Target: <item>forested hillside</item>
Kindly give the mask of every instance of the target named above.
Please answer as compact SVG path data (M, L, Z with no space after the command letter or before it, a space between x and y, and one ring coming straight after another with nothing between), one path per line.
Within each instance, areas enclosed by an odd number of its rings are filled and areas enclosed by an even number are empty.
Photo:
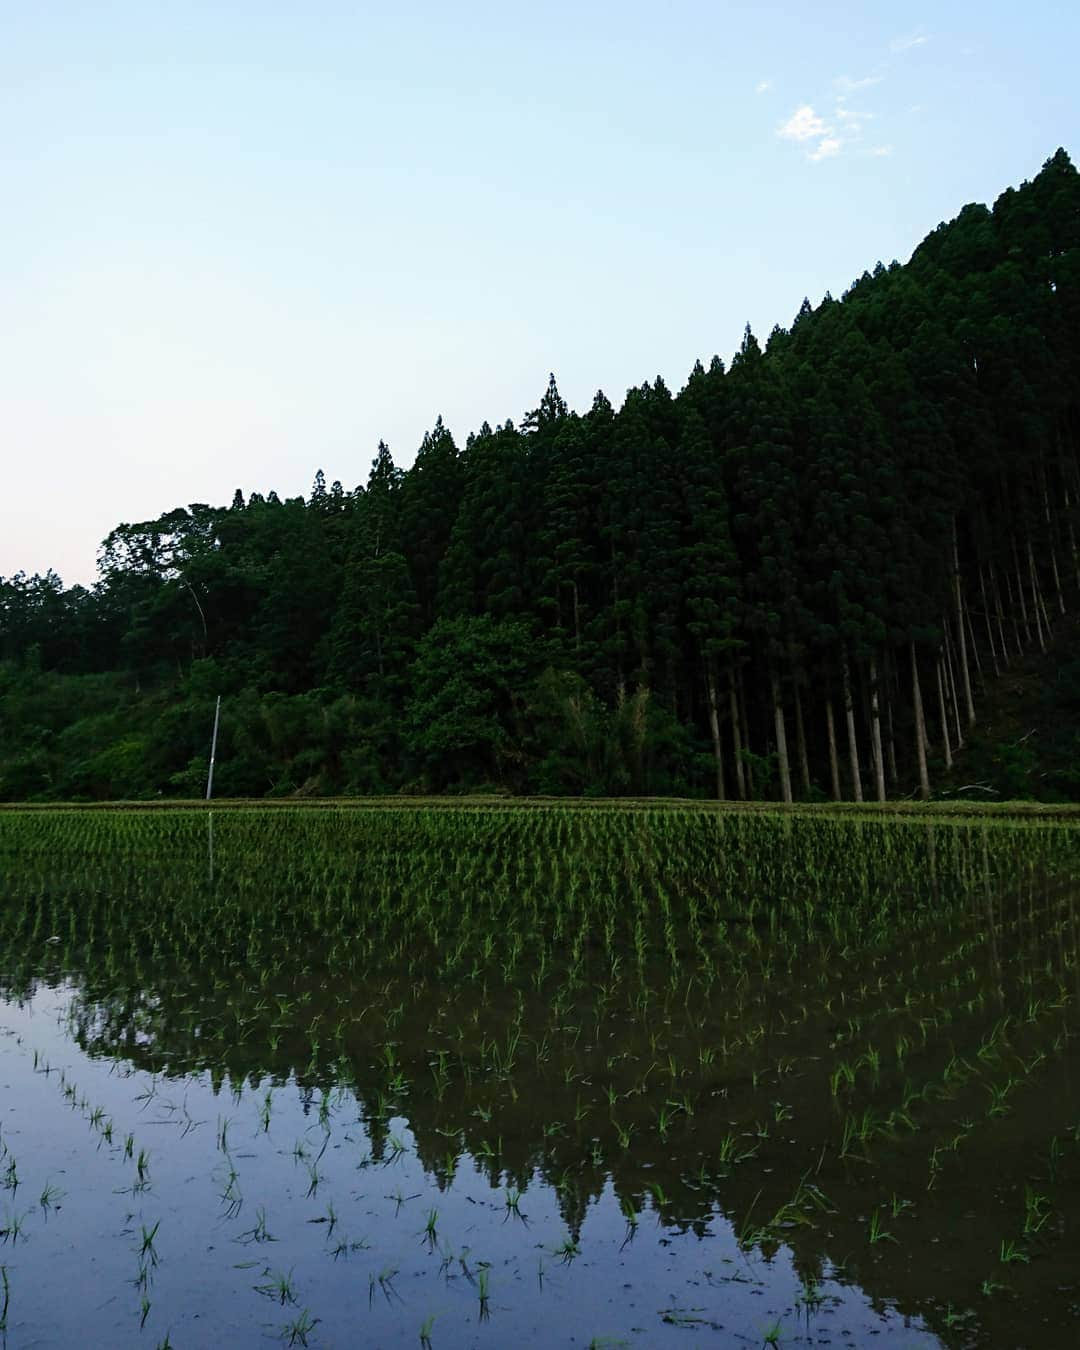
M381 444L365 484L351 489L317 476L308 500L237 491L230 506L183 506L156 520L118 526L103 543L97 585L65 589L56 575L0 579L0 797L140 797L203 791L215 696L223 696L216 788L221 795L491 789L541 793L674 793L726 797L870 799L931 793L976 729L986 682L1051 647L1080 598L1080 178L1063 150L1030 182L933 230L906 265L881 266L760 342L748 330L730 367L697 364L677 396L659 380L629 390L618 409L600 392L584 414L568 411L554 380L521 424L484 425L460 447L438 419L405 473ZM1041 781L1046 795L1080 796L1069 762L1080 746L1080 697L1076 723L1055 728L1064 767Z

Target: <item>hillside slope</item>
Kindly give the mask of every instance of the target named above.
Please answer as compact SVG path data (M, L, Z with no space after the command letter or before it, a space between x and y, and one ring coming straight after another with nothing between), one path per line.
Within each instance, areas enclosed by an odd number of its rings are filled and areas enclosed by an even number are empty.
M365 483L349 490L317 473L308 499L236 491L230 506L196 503L114 529L102 545L96 586L65 589L58 576L0 578L0 797L191 795L203 779L215 699L223 697L219 791L225 796L496 791L566 795L681 795L735 799L874 799L953 790L1071 795L1075 672L1066 612L1080 611L1080 179L1063 149L1031 180L933 230L905 264L880 265L760 343L748 328L732 364L698 362L676 395L659 379L628 390L619 408L599 392L583 414L569 409L554 379L520 423L483 424L460 449L440 417L404 473L381 442ZM980 681L1005 649L1011 662L993 703ZM954 775L948 751L972 740Z

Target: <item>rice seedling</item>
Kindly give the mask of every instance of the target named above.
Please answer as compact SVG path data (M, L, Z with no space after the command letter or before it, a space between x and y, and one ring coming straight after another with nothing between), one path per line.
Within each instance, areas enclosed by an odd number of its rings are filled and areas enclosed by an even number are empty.
M821 1308L826 1300L821 1283L812 1276L805 1276L802 1281L800 1291L795 1302L804 1309L808 1316Z
M327 1238L331 1236L338 1223L338 1216L332 1201L328 1201L325 1214L316 1217L307 1221L313 1224L327 1224Z
M453 1184L466 1206L474 1167L491 1194L480 1210L509 1220L524 1185L554 1188L571 1232L593 1205L618 1204L625 1241L664 1241L670 1227L735 1208L744 1250L788 1246L806 1271L824 1243L816 1228L864 1236L867 1189L892 1198L873 1210L875 1266L887 1281L896 1242L886 1231L903 1214L918 1253L928 1221L902 1199L921 1165L944 1205L971 1171L972 1139L992 1154L999 1127L1029 1125L1031 1091L1055 1057L1073 1055L1071 990L1078 967L1067 896L1032 894L1031 878L1061 866L1066 830L1048 821L1020 828L699 808L453 804L436 808L260 809L231 814L217 841L215 889L155 860L180 857L190 831L182 812L41 815L14 899L27 931L63 933L65 952L93 951L93 991L75 997L68 1030L134 1080L135 1106L175 1122L154 1180L170 1187L175 1139L202 1153L198 1133L168 1096L185 1072L205 1074L230 1114L218 1116L216 1182L231 1218L245 1148L262 1157L249 1176L267 1176L272 1123L304 1132L293 1152L298 1210L273 1206L286 1266L303 1220L302 1191L329 1193L324 1252L339 1260L356 1248L335 1218L339 1184L360 1184L376 1163L401 1167L396 1193L363 1201L388 1220L413 1198L422 1200L421 1246L442 1252L437 1191ZM1049 1183L1070 1187L1073 1122L1056 1114L1030 1148ZM70 909L52 899L57 858L75 857L75 834L87 897ZM1052 1209L1028 1171L1033 1195L1017 1250L1053 1229ZM38 1056L64 1102L83 1110L71 1075ZM18 956L21 928L0 904L0 939ZM150 1158L129 1133L124 1153L149 1182ZM644 1187L657 1224L645 1235L634 1199ZM271 1241L262 1209L237 1240ZM104 1139L105 1114L85 1106L92 1131ZM308 1120L292 1126L296 1097Z
M1025 1238L1033 1237L1043 1229L1051 1217L1048 1198L1036 1192L1028 1185L1025 1189L1025 1217L1023 1229L1023 1234Z
M868 1240L871 1246L883 1241L896 1242L897 1240L893 1234L882 1227L880 1211L875 1208L871 1215L868 1230Z
M568 1236L561 1244L554 1249L553 1254L558 1257L563 1265L570 1265L581 1253L580 1245L576 1240Z
M140 1234L140 1245L138 1251L140 1263L152 1268L157 1266L159 1257L154 1243L162 1220L159 1219L149 1228L142 1224Z
M303 1160L305 1168L308 1174L308 1182L307 1197L312 1198L317 1194L319 1186L324 1179L323 1173L319 1170L318 1159L306 1155Z
M488 1320L490 1316L490 1267L485 1263L480 1263L477 1269L477 1292L479 1304L479 1316L482 1321Z
M380 1289L387 1303L391 1303L395 1299L401 1301L393 1282L398 1272L397 1267L387 1266L377 1275L373 1271L369 1276L369 1307L373 1301L376 1285Z
M1059 1137L1054 1134L1048 1142L1046 1159L1049 1178L1052 1183L1056 1182L1063 1155L1063 1146Z
M47 1181L43 1187L39 1200L39 1206L46 1215L52 1209L58 1208L65 1194L56 1184Z
M999 1260L1004 1264L1022 1263L1027 1264L1030 1259L1026 1252L1019 1248L1016 1242L1010 1239L1002 1239L999 1251Z
M278 1241L268 1230L266 1211L261 1205L256 1208L256 1217L254 1227L239 1236L239 1241L247 1243L261 1243Z
M297 1299L292 1270L288 1272L273 1272L267 1267L263 1272L263 1283L253 1286L256 1292L283 1305L297 1303Z
M526 1217L520 1209L521 1191L515 1186L507 1186L504 1192L504 1200L507 1217L513 1216L525 1222Z
M301 1346L306 1348L309 1344L309 1337L318 1323L322 1319L312 1316L309 1310L304 1309L292 1320L284 1325L281 1332L282 1337L288 1346Z
M734 1166L754 1156L758 1150L758 1145L746 1145L733 1132L729 1132L721 1138L716 1146L716 1156L719 1163L723 1166Z
M1003 1282L995 1280L991 1276L983 1279L980 1285L980 1291L984 1297L992 1297L998 1293L1008 1291L1009 1286Z
M991 1098L991 1102L987 1109L987 1116L1002 1116L1008 1114L1011 1108L1007 1100L1017 1081L1011 1077L1002 1085L988 1083L984 1085Z
M830 1090L834 1097L838 1095L842 1087L854 1087L856 1079L856 1067L846 1062L841 1062L830 1076Z
M29 1210L21 1213L12 1208L7 1208L3 1224L0 1228L0 1242L14 1246L20 1237L25 1238L25 1224L29 1214Z

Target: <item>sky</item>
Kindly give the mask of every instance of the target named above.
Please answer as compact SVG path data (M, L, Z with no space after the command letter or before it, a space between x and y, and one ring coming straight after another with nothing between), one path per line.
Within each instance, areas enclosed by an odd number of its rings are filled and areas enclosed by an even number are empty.
M570 406L586 410L599 387L618 405L628 387L661 376L677 392L697 358L731 357L748 322L761 337L828 291L838 295L876 261L903 260L936 224L1033 176L1059 145L1080 161L1080 4L1054 3L728 3L723 0L362 4L50 0L38 5L0 0L0 575L55 569L68 584L94 582L97 547L112 528L194 502L227 504L236 488L306 495L318 468L350 488L365 481L380 437L404 468L439 414L457 437L535 408L553 371Z

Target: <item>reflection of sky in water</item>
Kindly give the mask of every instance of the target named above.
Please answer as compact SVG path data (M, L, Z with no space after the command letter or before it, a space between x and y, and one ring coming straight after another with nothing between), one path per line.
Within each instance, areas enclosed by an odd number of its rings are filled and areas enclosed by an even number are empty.
M729 1224L712 1205L707 1237L662 1224L649 1204L629 1227L609 1179L586 1207L575 1253L565 1251L569 1236L555 1189L536 1172L520 1198L520 1219L468 1154L461 1156L452 1185L441 1191L417 1160L408 1119L396 1116L388 1127L405 1149L375 1163L354 1097L335 1091L326 1130L319 1120L320 1092L303 1094L293 1083L273 1090L268 1130L262 1127L263 1090L212 1091L207 1074L169 1080L82 1055L64 1032L67 991L41 988L28 1003L3 1005L0 1045L1 1138L17 1161L19 1188L2 1194L4 1209L25 1215L23 1235L2 1250L11 1285L8 1346L139 1345L214 1346L260 1346L305 1313L318 1320L308 1338L313 1345L415 1345L428 1317L433 1346L545 1346L579 1344L683 1345L694 1327L713 1344L759 1344L778 1322L789 1345L840 1335L844 1342L936 1347L940 1342L887 1308L875 1309L857 1287L826 1280L821 1307L807 1314L797 1303L801 1284L784 1247L770 1259L740 1253ZM142 1234L159 1223L154 1243L159 1260L143 1290L138 1287ZM257 1292L280 1272L290 1274L296 1305ZM65 1193L56 1210L44 1215L36 1201L50 1181ZM149 1154L149 1187L139 1191L135 1163L140 1149ZM111 1145L90 1120L97 1107L114 1123ZM481 1318L481 1273L486 1267L490 1296ZM140 1333L143 1293L151 1305ZM434 1242L424 1231L434 1207ZM131 1157L123 1156L128 1133L135 1137ZM262 1222L274 1241L256 1241ZM228 1157L218 1145L225 1122Z
M748 1343L932 1346L970 1339L972 1306L991 1345L1022 1343L1033 1317L1050 1330L1067 1320L1076 1244L1062 1216L1074 1211L1080 1156L1076 1020L1080 975L1072 866L1076 830L1038 823L1020 826L729 812L448 810L215 812L213 880L207 865L208 817L180 811L0 818L18 864L0 910L0 989L25 998L0 1007L0 1138L15 1160L19 1186L0 1193L9 1232L0 1254L12 1282L9 1344L77 1344L86 1325L102 1345L257 1345L291 1327L315 1345L416 1345L426 1327L433 1346ZM1024 1245L1030 1264L1002 1266L999 1242L1020 1237L1027 1186L1046 1189L1047 1229ZM1062 1158L1052 1187L1039 1169L1054 1136ZM155 1234L156 1267L139 1260L144 1230ZM67 1192L58 1210L38 1204L46 1185ZM894 1236L871 1243L872 1221Z

